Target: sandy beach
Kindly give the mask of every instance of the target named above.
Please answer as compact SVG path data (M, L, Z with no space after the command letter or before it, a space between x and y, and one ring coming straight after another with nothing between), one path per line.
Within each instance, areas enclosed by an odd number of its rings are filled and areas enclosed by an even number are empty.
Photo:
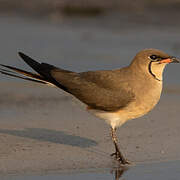
M50 87L40 86L35 83L13 82L1 82L0 103L0 157L1 161L0 166L0 174L45 173L56 170L61 171L97 168L109 168L117 165L110 155L114 150L109 133L109 126L102 120L96 118L85 111L83 106L79 106L76 100L72 101L72 97L58 89ZM118 136L122 150L129 160L136 164L176 160L180 159L180 147L179 143L180 129L179 121L180 91L180 87L166 87L163 94L160 102L154 110L146 116L135 120L130 121L123 126L118 131Z

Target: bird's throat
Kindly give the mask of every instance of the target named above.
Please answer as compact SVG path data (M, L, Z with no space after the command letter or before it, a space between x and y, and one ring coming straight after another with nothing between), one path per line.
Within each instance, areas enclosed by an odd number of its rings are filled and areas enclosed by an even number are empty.
M152 75L155 80L162 81L162 72L159 72L158 74L159 76L156 75L156 73L154 73L152 69L152 65L153 61L151 61L148 66L148 70L151 75ZM158 77L161 76L161 78Z

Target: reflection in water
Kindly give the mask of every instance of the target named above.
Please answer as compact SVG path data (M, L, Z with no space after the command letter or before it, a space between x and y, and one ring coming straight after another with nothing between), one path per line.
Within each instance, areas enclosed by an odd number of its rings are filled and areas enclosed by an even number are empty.
M115 168L110 172L112 173L115 180L120 180L120 179L124 173L124 172L128 170L128 167L124 166L120 166L120 167ZM125 180L124 178L123 180Z
M0 176L0 180L26 180L24 179L33 180L51 180L49 179L58 180L109 180L148 180L146 179L151 180L155 179L162 180L170 180L168 179L179 180L180 178L180 173L179 169L180 165L180 161L170 161L166 162L153 163L145 164L141 164L131 167L121 167L113 168L110 175L109 169L101 169L100 171L96 169L93 169L96 171L92 172L74 172L74 173L70 171L64 174L64 173L55 174L51 173L47 174L35 175L30 176L26 175L22 176L23 175L16 176L18 177L14 176L1 177L1 174Z

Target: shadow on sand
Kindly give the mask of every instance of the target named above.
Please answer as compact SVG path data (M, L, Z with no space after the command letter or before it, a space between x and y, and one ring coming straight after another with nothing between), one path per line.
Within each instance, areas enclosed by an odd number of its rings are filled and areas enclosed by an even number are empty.
M4 129L0 129L0 133L12 135L22 137L43 141L60 144L69 145L84 148L95 146L98 144L96 141L86 138L74 135L70 135L65 132L61 131L53 130L49 129L35 128L27 128L23 130L14 130Z

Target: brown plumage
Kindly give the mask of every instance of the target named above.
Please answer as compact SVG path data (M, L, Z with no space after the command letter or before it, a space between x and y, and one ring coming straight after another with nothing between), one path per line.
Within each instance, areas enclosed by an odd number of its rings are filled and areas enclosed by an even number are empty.
M78 73L66 70L44 63L39 63L22 53L18 53L26 63L38 73L36 74L13 67L5 65L1 65L4 69L0 68L0 72L3 74L12 76L41 83L54 85L71 94L88 106L87 110L104 120L111 125L111 133L116 152L113 154L120 163L124 164L128 163L122 155L118 147L115 132L116 127L120 126L128 120L137 118L149 112L157 103L159 101L162 89L162 75L166 64L173 62L179 62L176 58L156 49L145 49L136 54L129 66L119 69L112 70L92 71ZM24 75L20 77L17 73Z
M57 70L52 70L51 74L53 78L55 78L57 82L62 83L67 89L70 93L86 104L92 109L95 109L107 111L116 111L128 105L128 103L132 101L134 97L134 94L128 86L128 84L124 81L120 80L120 76L117 71L102 71L78 73L65 73L60 70L56 69Z

